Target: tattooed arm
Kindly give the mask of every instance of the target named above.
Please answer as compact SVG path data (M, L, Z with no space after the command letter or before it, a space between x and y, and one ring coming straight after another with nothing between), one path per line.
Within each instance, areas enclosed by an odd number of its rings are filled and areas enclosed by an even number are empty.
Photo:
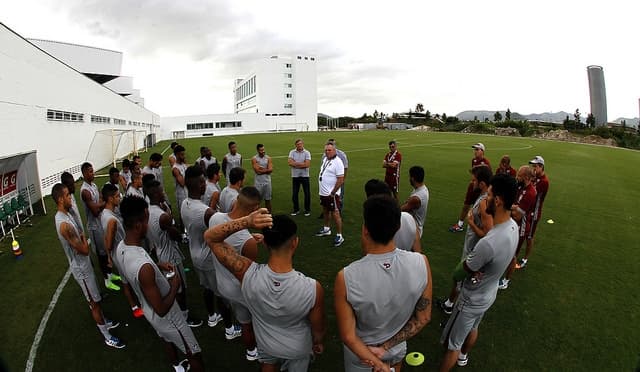
M261 208L248 216L217 225L207 230L204 235L205 240L220 263L228 269L241 283L245 273L251 264L251 260L238 254L231 246L224 242L227 237L238 231L249 228L262 228L270 226L272 222L271 216L266 208Z
M428 260L425 255L424 258L427 270L427 286L416 303L413 316L409 320L402 329L393 336L378 347L369 347L373 353L380 357L388 350L398 344L416 335L425 325L429 323L431 319L432 287L431 272Z

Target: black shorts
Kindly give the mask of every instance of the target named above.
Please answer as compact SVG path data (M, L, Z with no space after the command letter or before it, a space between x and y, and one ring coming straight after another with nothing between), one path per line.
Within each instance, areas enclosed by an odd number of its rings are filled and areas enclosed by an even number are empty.
M330 212L337 210L339 210L341 206L341 200L339 195L332 196L330 195L328 196L320 196L320 203L323 207L326 210Z

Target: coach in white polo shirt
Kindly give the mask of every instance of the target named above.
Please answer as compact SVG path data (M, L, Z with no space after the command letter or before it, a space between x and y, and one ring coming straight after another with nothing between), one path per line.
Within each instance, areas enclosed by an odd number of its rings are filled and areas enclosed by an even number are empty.
M325 157L323 158L319 174L319 192L321 204L323 208L324 225L322 229L317 232L315 236L326 236L331 235L331 230L329 226L331 217L334 219L337 233L334 242L334 246L339 247L344 241L342 234L342 222L340 212L340 189L344 181L344 166L337 154L335 145L331 143L327 143L324 148Z

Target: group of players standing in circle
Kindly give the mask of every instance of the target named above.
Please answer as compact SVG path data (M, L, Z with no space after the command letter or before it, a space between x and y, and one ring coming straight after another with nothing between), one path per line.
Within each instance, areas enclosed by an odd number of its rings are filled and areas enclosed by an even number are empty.
M57 205L56 228L73 275L89 303L91 313L108 347L125 348L124 342L109 332L119 324L104 317L100 305L101 298L89 257L89 241L94 248L106 285L111 291L122 288L135 318L144 316L165 343L168 357L175 371L204 370L200 347L191 329L203 323L189 315L186 297L187 286L180 242L188 243L192 264L201 285L210 328L223 321L227 341L241 336L247 360L259 360L262 371L307 371L312 355L322 353L326 329L323 285L293 269L293 255L298 248L297 225L288 215L271 215L273 161L261 143L251 161L255 186L244 186L245 171L235 142L231 142L220 166L207 147L201 148L201 155L192 167L187 165L184 147L174 142L169 160L175 184L175 206L171 206L163 187L162 155L154 152L144 168L139 157L110 170L110 181L98 192L92 165L83 163L81 195L87 218L87 230L82 223L76 201L73 175L65 173L51 191ZM420 245L429 199L424 168L415 165L408 170L413 191L405 203L398 203L402 156L393 140L381 166L386 170L384 180L372 179L365 184L364 221L360 239L365 256L338 271L334 288L336 317L344 351L344 369L348 371L399 371L406 353L406 340L417 334L431 319L432 291L431 269ZM468 224L462 257L453 274L453 285L449 297L437 304L449 317L440 339L446 350L440 370L467 365L469 352L477 340L481 318L494 301L499 287L506 289L514 269L526 266L533 247L533 238L549 184L544 171L544 158L537 156L515 173L506 155L493 176L483 143L473 144L471 179L459 221L449 229L453 232L463 231L465 219ZM342 214L348 158L332 139L326 142L317 180L324 224L315 236L331 236L331 221L336 229L333 246L343 245ZM311 155L300 138L287 157L292 179L292 216L300 215L299 190L302 185L304 216L311 216L310 175ZM267 264L256 263L259 243L268 248L269 256ZM525 258L516 262L520 245L526 241ZM220 171L225 175L226 187L219 187ZM178 350L188 358L180 361Z

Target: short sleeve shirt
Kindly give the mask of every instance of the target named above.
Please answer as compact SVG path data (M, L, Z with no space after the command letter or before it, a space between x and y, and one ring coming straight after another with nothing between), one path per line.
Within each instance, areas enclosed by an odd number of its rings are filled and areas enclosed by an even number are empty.
M293 161L301 163L307 160L311 161L311 155L309 151L305 149L301 151L297 151L296 149L292 149L289 154L289 159L292 159ZM291 167L291 175L293 178L298 177L309 177L309 168L300 169Z

